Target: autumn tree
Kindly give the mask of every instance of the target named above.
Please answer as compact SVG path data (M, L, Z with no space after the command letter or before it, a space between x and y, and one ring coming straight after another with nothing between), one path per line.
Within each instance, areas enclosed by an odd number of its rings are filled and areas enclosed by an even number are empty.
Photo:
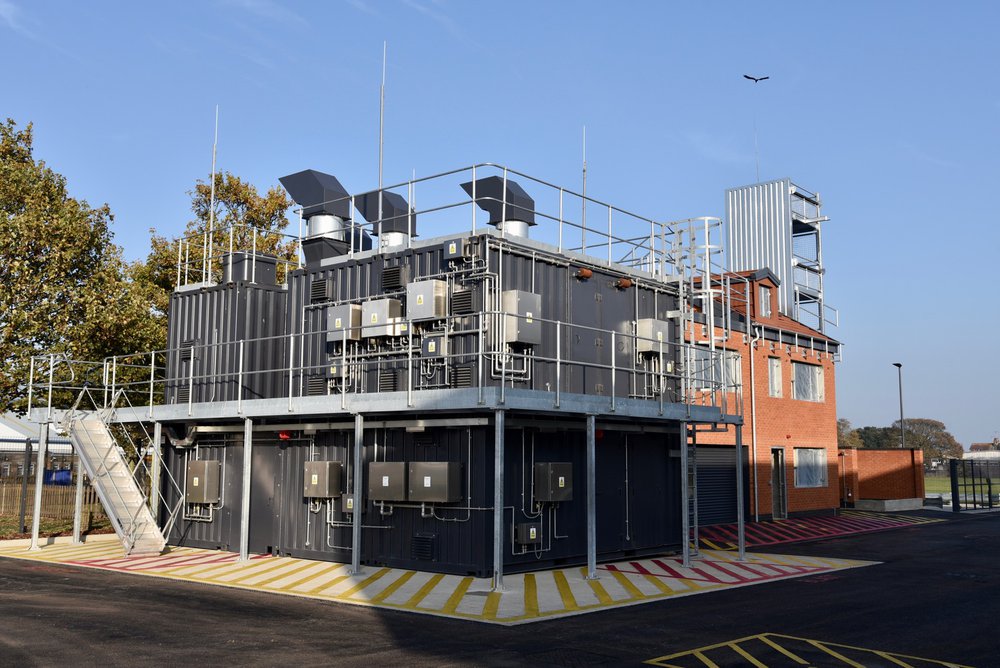
M850 421L842 418L837 420L837 436L839 448L857 448L864 447L863 443L856 430L853 429Z
M20 129L11 118L0 124L0 286L0 355L5 371L0 377L0 411L25 409L30 362L33 355L54 353L77 359L101 361L106 355L127 353L155 346L162 341L157 328L150 320L147 300L113 242L110 227L113 217L107 204L96 208L70 195L65 178L34 157L32 124Z
M907 447L919 448L923 450L925 461L929 462L933 459L958 458L962 457L963 448L950 433L942 422L933 419L917 418L909 418L904 421L905 442ZM892 428L898 434L900 422L896 420Z
M890 427L884 427L864 426L853 431L861 442L861 447L868 448L882 448L899 447L898 429L894 432Z

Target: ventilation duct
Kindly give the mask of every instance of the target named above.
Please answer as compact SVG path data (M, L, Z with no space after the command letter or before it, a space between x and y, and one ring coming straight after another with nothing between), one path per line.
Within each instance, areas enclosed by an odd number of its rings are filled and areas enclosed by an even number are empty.
M307 224L307 232L302 244L307 265L312 264L326 258L344 254L351 249L349 225L351 221L351 207L350 196L335 176L309 169L278 179L297 205L304 207L302 214ZM370 236L356 229L353 235L353 249L358 250L371 250L372 244Z
M505 180L498 176L491 176L461 184L461 186L475 201L478 206L489 214L488 224L493 225L502 230L509 236L528 237L529 227L535 225L535 202L519 184L509 178Z
M385 190L366 193L355 198L355 203L363 218L374 225L373 232L379 235L380 248L386 248L405 245L410 236L416 237L416 215L402 196ZM381 222L379 214L379 196L381 191Z

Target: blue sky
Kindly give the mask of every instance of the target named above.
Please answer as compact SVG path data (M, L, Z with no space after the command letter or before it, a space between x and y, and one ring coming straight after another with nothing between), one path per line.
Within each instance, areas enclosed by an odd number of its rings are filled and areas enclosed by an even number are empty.
M1000 40L1000 5L992 2L463 2L459 0L347 0L309 3L248 0L161 3L0 0L1 115L35 124L36 155L67 177L73 194L95 204L107 202L115 213L115 238L130 259L145 257L150 226L171 237L181 232L189 216L187 191L210 172L214 106L220 105L219 165L266 189L282 175L310 167L333 173L354 193L377 185L378 94L383 40L388 42L384 179L390 183L483 161L498 162L574 189L580 182L581 127L588 126L588 194L664 221L723 212L725 188L754 181L753 109L756 104L762 179L787 177L821 194L831 220L824 228L827 300L841 312L841 326L832 333L845 343L845 360L838 368L838 414L858 425L887 425L898 416L895 360L903 363L906 414L943 420L964 446L1000 435L1000 362L990 350L1000 333L1000 302L995 285L1000 236L995 194L1000 180ZM755 91L743 73L771 76Z

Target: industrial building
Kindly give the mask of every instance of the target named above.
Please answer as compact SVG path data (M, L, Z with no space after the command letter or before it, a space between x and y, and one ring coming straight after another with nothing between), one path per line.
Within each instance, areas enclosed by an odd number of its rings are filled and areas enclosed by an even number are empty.
M765 354L790 357L790 393L811 381L831 399L837 342L783 314L786 276L722 266L720 220L708 217L669 222L644 217L501 166L484 164L353 195L332 175L309 169L280 179L301 211L301 254L292 262L261 253L256 241L239 248L237 230L214 230L178 245L177 288L170 299L168 349L89 364L45 355L32 362L33 418L65 426L128 551L135 554L181 545L350 563L355 572L371 564L493 578L499 588L504 573L581 563L593 574L599 560L691 549L685 537L701 522L742 520L749 494L742 424L755 413L745 400L747 377L760 384ZM823 304L821 289L792 289L790 305ZM820 221L793 214L788 223L794 237ZM800 381L799 358L823 370ZM766 287L775 295L771 313L759 299ZM70 411L51 397L76 396Z

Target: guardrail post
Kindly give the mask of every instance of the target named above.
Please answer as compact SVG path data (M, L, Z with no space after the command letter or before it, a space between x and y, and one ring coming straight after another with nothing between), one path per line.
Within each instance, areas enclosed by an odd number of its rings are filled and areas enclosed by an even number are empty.
M362 474L364 439L364 416L359 412L355 417L355 429L353 445L353 485L354 507L352 517L351 575L357 575L361 573L362 529L362 506L363 502L362 487Z
M951 459L949 462L952 498L952 510L956 513L961 512L961 504L959 496L958 471L958 467L961 462L956 459Z
M505 412L501 409L495 411L494 462L494 497L493 520L493 591L500 592L504 591L503 580L504 532L504 503L503 499L504 485L504 450L505 428Z
M253 419L247 418L244 422L243 455L243 463L241 497L240 532L240 548L239 561L247 561L249 557L249 531L250 499L253 431Z
M598 580L596 560L597 547L596 542L596 420L595 415L591 414L586 416L586 461L587 545L587 580Z
M76 476L77 476L75 493L73 531L72 540L73 544L78 544L82 543L81 531L82 527L82 516L84 472L80 455L77 453L75 464Z

